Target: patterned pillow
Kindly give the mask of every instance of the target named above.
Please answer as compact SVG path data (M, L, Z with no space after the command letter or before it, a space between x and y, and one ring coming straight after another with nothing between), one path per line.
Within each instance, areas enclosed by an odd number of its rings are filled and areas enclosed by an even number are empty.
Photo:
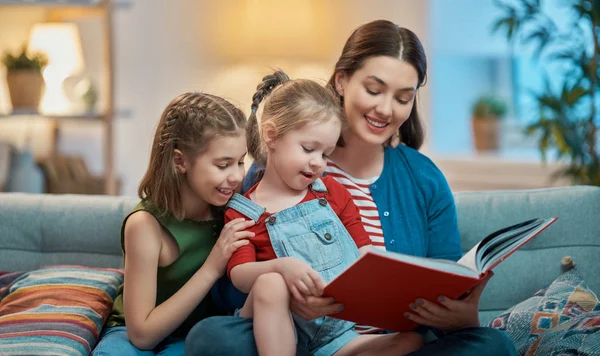
M0 355L11 354L37 354L88 355L95 346L103 325L111 310L113 302L123 281L123 274L121 270L83 267L79 266L55 266L27 272L16 272L0 276Z
M510 308L491 321L488 326L505 331L514 343L519 355L523 355L534 341L538 339L542 334L558 325L564 324L597 308L600 302L584 281L575 267L556 278L549 286L536 292L534 296Z
M525 355L530 356L565 355L600 355L600 307L597 307L598 311L594 311L575 318L564 324L557 326L546 332L534 341L526 351Z

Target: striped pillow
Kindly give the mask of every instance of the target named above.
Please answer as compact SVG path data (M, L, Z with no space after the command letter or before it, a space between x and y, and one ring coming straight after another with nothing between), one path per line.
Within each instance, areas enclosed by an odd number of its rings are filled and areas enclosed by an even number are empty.
M76 355L88 355L97 343L102 327L111 310L113 302L123 281L123 272L115 269L92 268L80 266L54 266L28 272L16 272L0 276L0 355L47 354Z

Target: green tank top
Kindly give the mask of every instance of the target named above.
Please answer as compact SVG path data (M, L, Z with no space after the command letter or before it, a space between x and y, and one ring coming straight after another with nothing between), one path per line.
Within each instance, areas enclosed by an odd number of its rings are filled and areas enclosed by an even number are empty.
M180 221L170 215L164 216L159 216L142 200L124 220L121 229L121 244L124 256L124 229L126 222L131 215L138 211L146 211L154 216L161 226L171 234L179 246L180 255L174 262L167 266L158 268L157 277L157 288L156 305L158 306L169 298L182 287L205 262L215 243L223 226L223 219L206 221L195 221L187 219ZM211 316L223 314L215 305L209 292L187 319L171 335L184 338L187 333L198 321ZM123 326L125 322L123 307L123 286L121 285L119 294L114 302L112 311L106 323L106 327Z

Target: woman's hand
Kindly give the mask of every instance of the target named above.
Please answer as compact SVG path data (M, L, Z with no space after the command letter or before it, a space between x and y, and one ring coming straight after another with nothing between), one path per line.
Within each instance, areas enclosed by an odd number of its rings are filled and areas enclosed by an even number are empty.
M249 243L248 238L254 237L255 234L244 230L256 223L251 220L246 220L242 218L237 218L225 224L216 243L213 247L204 265L211 268L214 270L216 279L220 278L225 272L228 261L235 250Z
M436 328L444 332L452 331L474 326L480 326L479 315L479 303L480 297L489 279L494 275L491 271L488 276L472 289L467 297L461 300L454 300L441 296L437 299L441 305L422 299L418 299L410 305L414 312L405 314L405 317L419 324Z
M292 257L284 257L279 259L278 260L278 265L277 272L281 274L285 280L290 292L297 301L307 304L307 296L321 297L325 284L320 275L305 262L299 259Z
M334 299L329 297L325 297L305 296L306 300L306 303L302 303L293 298L291 299L290 308L291 311L306 320L310 320L340 312L343 308L342 304L336 303Z

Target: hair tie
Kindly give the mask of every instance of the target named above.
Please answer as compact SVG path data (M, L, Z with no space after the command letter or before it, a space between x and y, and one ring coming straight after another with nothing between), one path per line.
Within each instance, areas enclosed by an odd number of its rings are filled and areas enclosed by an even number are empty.
M252 113L256 113L257 111L257 109L251 109L251 110Z

